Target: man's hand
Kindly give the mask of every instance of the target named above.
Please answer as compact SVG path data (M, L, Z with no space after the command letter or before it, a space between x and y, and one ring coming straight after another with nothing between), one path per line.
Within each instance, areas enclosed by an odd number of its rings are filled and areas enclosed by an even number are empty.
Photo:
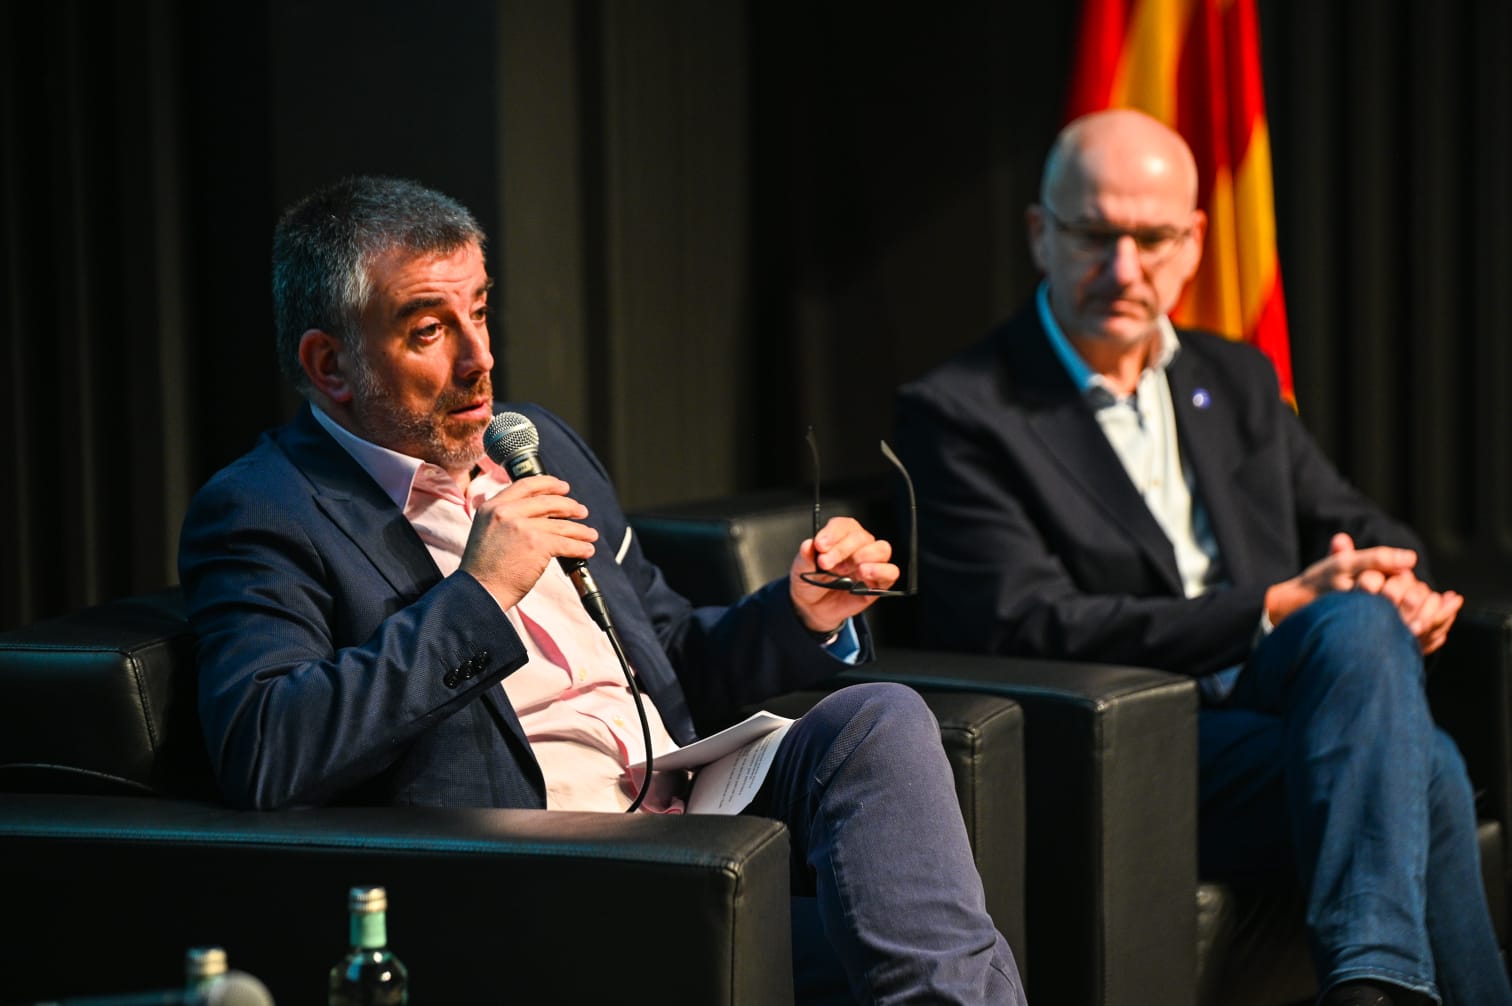
M1376 571L1367 571L1358 577L1356 589L1385 596L1395 605L1404 623L1417 639L1424 655L1430 654L1442 646L1464 602L1464 598L1455 591L1435 592L1412 572L1401 573L1388 577Z
M1266 610L1272 623L1277 625L1290 614L1325 593L1354 589L1360 576L1369 573L1380 573L1384 579L1403 573L1410 573L1418 558L1413 550L1381 546L1357 550L1348 534L1334 534L1330 547L1330 554L1307 568L1299 575L1269 588L1265 597Z
M1417 639L1423 654L1430 654L1442 646L1463 604L1464 598L1455 591L1435 592L1415 575L1416 554L1410 550L1383 548L1357 550L1349 534L1339 533L1330 541L1330 555L1293 580L1273 587L1267 594L1267 607L1273 623L1328 589L1355 589L1387 597L1395 606L1404 623ZM1317 590L1300 603L1285 608L1290 599L1301 599L1287 587L1308 580L1310 586L1327 585L1324 590ZM1272 597L1279 597L1283 612L1278 618ZM1411 557L1409 562L1399 561L1404 557ZM1391 562L1393 552L1397 561Z
M512 607L531 590L549 563L555 557L592 558L597 532L592 527L577 522L589 514L585 506L566 495L570 486L554 476L544 475L519 479L478 507L459 568L473 575L505 609Z
M833 631L874 602L877 597L851 594L847 591L826 589L804 582L799 575L816 569L848 577L875 589L889 589L898 578L900 569L890 562L892 546L885 540L877 539L851 517L836 517L829 520L814 538L802 542L790 570L790 594L799 618L810 631L823 634Z

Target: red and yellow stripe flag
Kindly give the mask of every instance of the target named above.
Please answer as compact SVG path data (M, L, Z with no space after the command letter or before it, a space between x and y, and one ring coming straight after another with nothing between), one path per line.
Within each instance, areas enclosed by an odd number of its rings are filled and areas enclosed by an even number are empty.
M1191 146L1199 168L1199 203L1209 218L1203 263L1172 316L1177 325L1204 328L1255 344L1272 360L1285 398L1294 401L1287 326L1276 245L1270 145L1262 88L1258 27L1254 0L1084 0L1077 57L1069 95L1068 119L1103 108L1136 107L1175 128Z

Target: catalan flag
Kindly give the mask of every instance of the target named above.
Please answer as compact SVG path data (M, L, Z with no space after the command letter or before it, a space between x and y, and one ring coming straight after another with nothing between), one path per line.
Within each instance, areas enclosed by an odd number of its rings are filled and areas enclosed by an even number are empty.
M1204 328L1253 343L1272 360L1285 398L1294 402L1287 325L1276 244L1270 144L1262 88L1258 25L1254 0L1084 0L1079 39L1069 97L1068 118L1104 108L1135 107L1175 128L1191 146L1199 168L1199 202L1209 219L1202 266L1172 315L1178 325Z

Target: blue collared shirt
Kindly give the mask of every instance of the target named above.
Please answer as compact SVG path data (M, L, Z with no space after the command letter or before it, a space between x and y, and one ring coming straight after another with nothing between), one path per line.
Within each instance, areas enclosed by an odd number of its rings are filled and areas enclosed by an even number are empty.
M1217 541L1196 485L1195 472L1181 459L1175 414L1167 370L1182 348L1176 333L1166 315L1157 320L1156 342L1132 394L1122 395L1078 353L1055 319L1049 305L1047 280L1040 283L1035 296L1039 318L1055 353L1094 416L1135 487L1172 545L1184 595L1190 599L1225 584ZM1198 680L1205 696L1215 703L1227 695L1239 670L1236 666Z

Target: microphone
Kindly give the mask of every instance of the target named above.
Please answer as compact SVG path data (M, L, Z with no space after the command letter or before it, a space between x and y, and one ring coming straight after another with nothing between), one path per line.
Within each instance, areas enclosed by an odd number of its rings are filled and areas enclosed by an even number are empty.
M540 458L540 439L538 430L530 419L518 413L506 411L496 414L484 433L483 444L488 457L507 471L513 480L548 474ZM558 562L572 581L588 614L603 631L612 632L613 628L606 603L588 568L586 559L558 556Z
M583 559L558 557L558 561L574 584L587 613L604 632L620 664L639 716L645 753L645 768L640 790L625 812L632 813L642 805L652 780L653 766L651 733L641 691L624 649L610 618L607 606ZM496 414L483 435L484 448L489 458L502 467L516 480L530 476L548 474L541 461L539 432L531 420L520 414L506 411Z
M231 970L211 982L207 988L191 992L181 989L164 990L117 995L74 997L45 1002L39 1006L274 1006L274 1001L269 991L261 981L248 973Z

